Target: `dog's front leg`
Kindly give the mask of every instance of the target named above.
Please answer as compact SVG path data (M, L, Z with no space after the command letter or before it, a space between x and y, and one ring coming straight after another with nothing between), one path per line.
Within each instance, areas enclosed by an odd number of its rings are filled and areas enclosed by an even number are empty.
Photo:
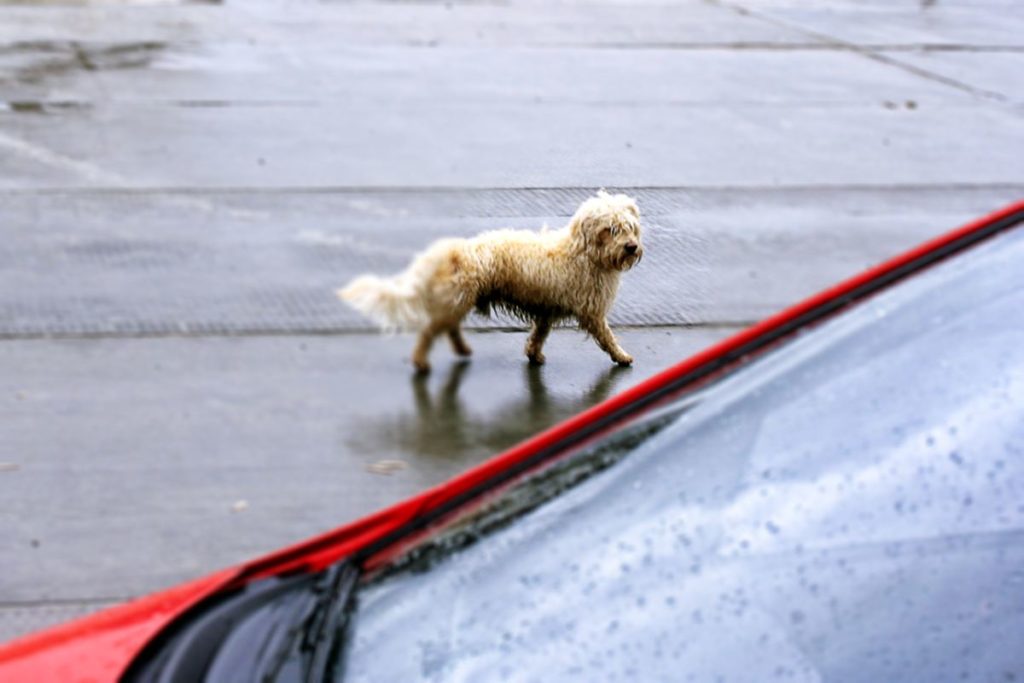
M551 321L547 318L538 318L533 321L532 328L525 347L525 352L531 364L540 365L545 362L545 357L542 352L542 348L551 328Z
M599 347L607 353L615 363L624 366L632 364L633 359L619 344L603 316L581 317L579 321L582 328L594 338Z

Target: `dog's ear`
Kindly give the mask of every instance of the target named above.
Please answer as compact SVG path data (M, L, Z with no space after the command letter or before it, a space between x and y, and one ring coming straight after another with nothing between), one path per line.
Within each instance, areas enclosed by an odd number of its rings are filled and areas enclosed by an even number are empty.
M589 198L582 203L570 220L569 227L570 236L579 251L585 251L593 247L598 239L599 233L609 217L607 209L611 196L602 189L598 192L596 197Z
M569 225L569 232L572 239L579 249L584 250L589 244L594 227L592 224L594 220L592 216L579 210L572 218Z

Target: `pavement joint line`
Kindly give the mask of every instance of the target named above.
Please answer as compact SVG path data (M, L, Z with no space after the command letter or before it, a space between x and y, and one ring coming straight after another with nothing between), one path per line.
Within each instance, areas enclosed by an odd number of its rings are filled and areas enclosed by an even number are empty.
M0 333L0 342L49 341L141 340L164 339L266 338L291 337L342 337L365 336L396 336L373 328L339 328L333 329L313 328L290 330L268 329L247 329L223 331L139 331L53 332L27 333L7 332ZM619 331L644 330L695 330L742 329L757 323L756 319L744 321L713 321L697 323L671 323L612 325L613 329ZM463 330L478 334L526 333L530 330L527 326L513 326L509 325L486 327L464 325ZM575 326L559 326L554 331L581 332Z
M489 46L488 50L559 49L630 50L636 51L651 50L704 51L849 51L852 44L864 49L880 51L935 52L1024 53L1024 45L1008 44L994 45L952 42L892 43L849 43L835 39L823 42L739 41L710 41L706 42L652 41L623 42L613 41L585 42L536 42ZM90 63L82 47L136 45L133 41L13 41L0 44L0 54L12 54L20 52L66 52L79 61L83 59ZM481 49L475 43L409 40L375 45L359 45L368 50L396 48L428 48L434 51L447 48L464 49ZM173 41L171 47L202 47L208 45L208 41ZM87 70L95 70L95 66L82 66ZM808 35L815 35L812 31L804 29ZM240 44L252 44L244 41L236 41Z
M878 52L867 46L851 42L807 27L798 23L777 18L765 12L753 10L740 3L732 2L728 0L706 0L711 4L732 10L742 16L752 17L780 27L800 32L810 37L840 46L873 61L902 70L913 75L948 86L975 96L1005 104L1009 103L1010 99L1002 93L975 87L961 81L898 60Z
M765 42L684 43L665 42L629 43L606 42L602 43L540 43L515 47L547 47L591 49L709 51L723 50L732 51L834 51L841 52L854 51L853 45L867 50L889 52L931 52L1024 53L1024 45L988 45L965 43L849 43L835 39L828 42L801 43Z
M947 77L929 70L909 64L880 53L868 50L855 50L860 54L875 61L900 69L917 76L953 87L976 96L1004 104L1010 104L1010 98L1002 93L973 86L953 78Z
M103 186L83 187L79 186L16 187L0 188L0 195L140 195L155 194L178 195L313 194L422 194L500 192L593 192L600 186L495 186L435 185L431 186L383 185L326 185L322 186L201 186ZM989 190L1024 191L1024 179L1018 182L891 183L805 184L693 185L605 185L604 189L627 191L733 192L871 192L968 191Z
M339 100L200 100L108 98L104 99L0 99L0 106L6 105L14 111L0 110L0 116L19 116L23 114L17 110L20 105L56 110L95 110L109 108L151 108L160 107L190 109L330 109L340 104ZM580 106L630 110L668 108L675 109L721 109L726 106L741 108L748 110L792 110L811 109L853 110L874 109L882 106L882 100L841 101L837 100L764 101L736 99L717 101L674 99L627 101L559 97L543 99L542 106ZM946 110L969 109L978 106L972 102L937 102L934 107ZM468 105L487 103L488 98L461 98L458 102ZM510 102L517 104L531 102L531 98L524 97ZM428 96L421 101L431 101Z

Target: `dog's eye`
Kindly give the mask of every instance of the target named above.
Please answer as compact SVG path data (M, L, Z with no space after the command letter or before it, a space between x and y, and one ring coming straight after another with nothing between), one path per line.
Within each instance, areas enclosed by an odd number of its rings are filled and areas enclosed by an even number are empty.
M612 236L616 236L619 232L619 228L615 226L611 226L613 227L610 227L610 233Z

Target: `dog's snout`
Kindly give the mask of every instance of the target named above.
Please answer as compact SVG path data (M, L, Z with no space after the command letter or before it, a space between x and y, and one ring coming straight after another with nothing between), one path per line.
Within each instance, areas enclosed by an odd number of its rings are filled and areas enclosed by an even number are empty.
M635 241L631 241L625 244L624 248L627 254L633 254L637 252L638 245Z

